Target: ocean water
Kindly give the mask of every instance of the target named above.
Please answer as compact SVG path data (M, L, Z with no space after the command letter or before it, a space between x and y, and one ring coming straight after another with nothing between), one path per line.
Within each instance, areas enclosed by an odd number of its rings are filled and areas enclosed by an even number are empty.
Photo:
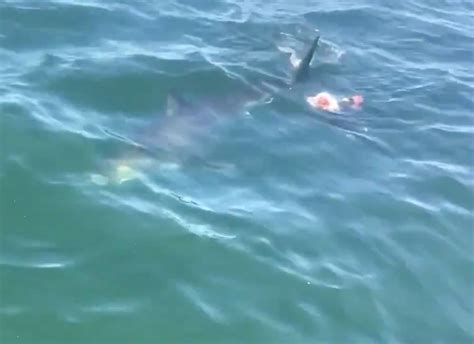
M356 1L276 0L0 0L0 343L472 343L474 339L474 134L473 2L460 0ZM361 93L366 100L361 110L332 115L308 108L304 97L324 90L342 96ZM292 64L316 34L317 29L322 38L307 81L290 87Z

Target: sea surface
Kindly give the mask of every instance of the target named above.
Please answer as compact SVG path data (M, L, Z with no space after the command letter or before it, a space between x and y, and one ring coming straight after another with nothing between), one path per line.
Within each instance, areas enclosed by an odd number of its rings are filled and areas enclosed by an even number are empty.
M474 343L474 3L467 0L336 0L0 0L0 343L443 343ZM362 109L333 114L311 109L304 98L323 90L341 97L360 93L365 99ZM292 65L318 33L322 38L306 81L291 85Z

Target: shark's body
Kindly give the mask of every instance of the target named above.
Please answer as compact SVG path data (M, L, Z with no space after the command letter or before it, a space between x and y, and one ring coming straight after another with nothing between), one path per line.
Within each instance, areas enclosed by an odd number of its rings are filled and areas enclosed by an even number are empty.
M270 92L260 90L256 92L252 91L241 97L232 94L227 100L221 97L218 102L192 101L185 99L176 91L171 91L167 97L165 114L154 119L134 142L138 144L117 159L111 160L112 167L103 175L93 174L92 179L96 184L121 183L139 177L144 170L164 164L168 166L174 162L180 163L191 160L205 162L205 159L201 159L204 148L202 144L217 127L225 120L226 116L222 116L222 112L238 112L255 103L263 101L269 96ZM314 40L304 56L295 67L292 79L287 85L279 85L279 89L290 87L296 83L305 81L308 77L310 69L310 64L318 45L319 35ZM212 164L213 168L219 164Z

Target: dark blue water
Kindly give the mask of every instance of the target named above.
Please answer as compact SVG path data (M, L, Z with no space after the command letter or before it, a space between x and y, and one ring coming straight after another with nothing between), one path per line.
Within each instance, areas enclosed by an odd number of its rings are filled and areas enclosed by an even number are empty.
M146 1L4 0L0 2L0 342L9 343L471 343L474 339L474 228L473 5L471 1L290 1L188 0ZM360 93L366 100L361 110L334 114L311 109L304 99L323 90L341 97ZM317 32L322 38L310 70L309 79L290 88L294 57L300 57Z

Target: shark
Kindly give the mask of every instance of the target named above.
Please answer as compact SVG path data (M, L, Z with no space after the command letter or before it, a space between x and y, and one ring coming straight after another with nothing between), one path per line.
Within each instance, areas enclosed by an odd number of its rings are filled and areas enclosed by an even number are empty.
M274 87L260 89L252 89L242 95L231 94L228 98L220 96L218 100L196 99L185 98L177 89L170 90L166 97L165 108L159 116L155 116L132 142L131 147L114 158L108 160L103 173L91 175L91 181L97 185L118 184L143 177L147 169L166 168L176 168L190 162L198 162L204 166L211 168L223 168L217 163L210 163L201 158L204 149L203 144L211 133L229 120L229 116L223 116L224 113L244 111L253 105L268 101L274 93ZM310 73L310 66L318 46L320 37L318 34L308 47L301 59L296 58L293 52L290 58L294 69L290 81L276 86L280 90L291 88L295 84L302 83L309 79Z

